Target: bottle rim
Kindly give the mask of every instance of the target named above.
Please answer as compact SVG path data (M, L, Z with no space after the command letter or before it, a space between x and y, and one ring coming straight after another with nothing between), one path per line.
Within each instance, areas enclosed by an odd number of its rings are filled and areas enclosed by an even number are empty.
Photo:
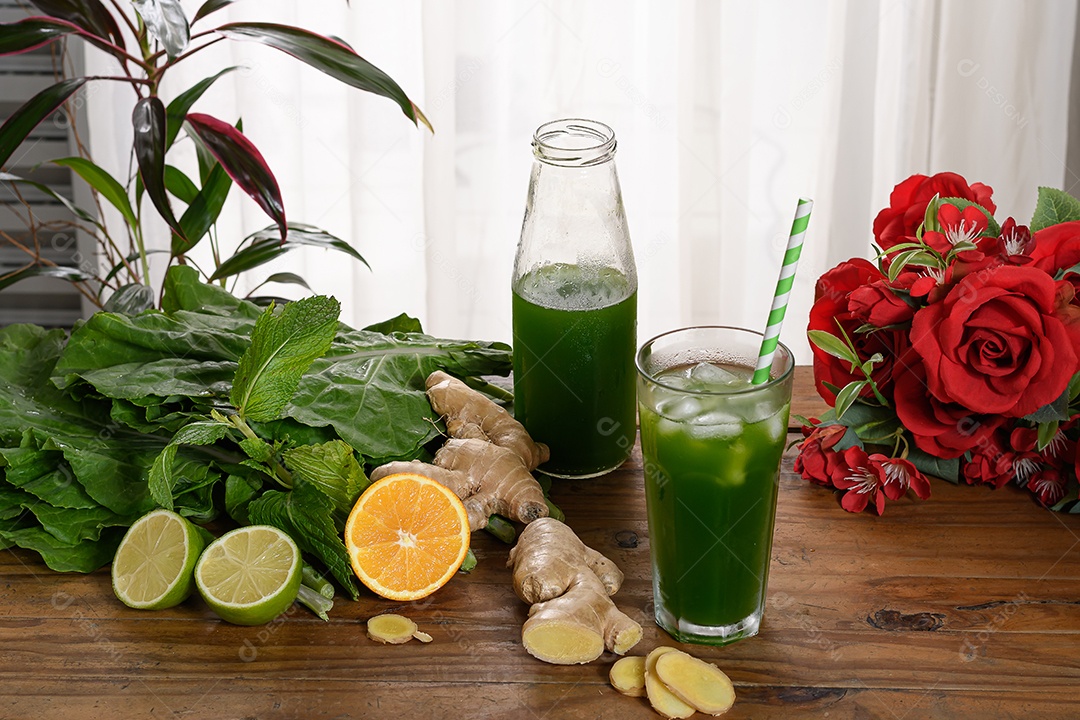
M532 144L535 158L547 164L566 167L587 167L608 162L614 157L617 145L613 129L604 123L582 118L572 118L551 121L542 125L535 131Z

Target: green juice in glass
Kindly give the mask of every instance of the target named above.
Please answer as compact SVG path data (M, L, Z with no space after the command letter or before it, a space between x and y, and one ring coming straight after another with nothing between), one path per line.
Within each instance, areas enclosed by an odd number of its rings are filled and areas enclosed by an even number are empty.
M571 264L551 264L525 274L513 285L513 324L515 415L536 441L548 444L552 457L539 470L558 477L593 477L619 467L628 457L634 441L635 406L636 289L621 272L610 268L591 269Z
M730 388L748 389L752 368L734 365L701 363L672 367L652 376L659 382L642 391L640 417L657 623L679 641L721 645L756 633L763 613L774 523L780 461L785 445L790 397L790 383L728 396Z

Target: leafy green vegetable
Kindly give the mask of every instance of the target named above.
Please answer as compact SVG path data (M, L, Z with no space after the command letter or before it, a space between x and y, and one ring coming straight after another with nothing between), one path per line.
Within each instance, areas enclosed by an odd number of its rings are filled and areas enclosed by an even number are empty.
M209 445L225 437L229 430L229 426L215 421L201 421L189 424L180 429L154 461L149 474L148 483L150 495L159 506L169 510L174 510L174 496L178 479L174 472L175 459L181 445Z
M314 485L309 483L299 483L291 492L273 490L266 492L248 505L248 514L252 523L273 525L287 533L295 540L302 551L310 553L321 560L341 586L355 600L358 595L347 551L338 530L330 516L333 509L333 502Z
M259 421L277 420L295 391L300 379L314 360L324 354L330 346L336 331L340 305L335 299L316 296L287 304L278 315L271 305L257 321L251 336L251 345L240 360L231 394L232 404L238 408L241 418Z
M303 445L284 452L285 462L297 481L311 483L332 500L338 513L344 520L360 495L370 484L355 456L353 448L339 439L318 445Z

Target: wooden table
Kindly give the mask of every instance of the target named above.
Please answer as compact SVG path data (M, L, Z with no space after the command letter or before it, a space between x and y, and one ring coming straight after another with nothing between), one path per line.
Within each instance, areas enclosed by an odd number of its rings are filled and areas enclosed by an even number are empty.
M782 480L766 617L759 636L725 648L690 648L725 669L738 688L731 718L1076 718L1080 710L1080 517L1049 514L1020 490L957 487L935 480L931 500L891 502L884 517L844 513L831 492L805 482L790 472L794 451L787 452ZM482 531L474 537L479 566L471 575L458 577L428 600L399 606L365 595L360 602L339 601L326 625L301 608L265 627L243 628L219 622L197 598L167 612L138 612L123 607L112 595L107 570L86 576L51 573L28 552L0 552L0 718L180 717L185 718L657 718L644 699L621 697L606 683L611 654L588 666L560 667L537 662L522 649L518 638L527 608L514 597L504 565L508 549ZM654 625L640 452L624 468L602 479L559 484L552 494L584 541L616 560L628 577L615 601L646 629L636 654L673 641ZM435 638L430 645L382 646L366 639L363 620L393 605ZM821 409L805 369L799 369L794 412L809 415Z

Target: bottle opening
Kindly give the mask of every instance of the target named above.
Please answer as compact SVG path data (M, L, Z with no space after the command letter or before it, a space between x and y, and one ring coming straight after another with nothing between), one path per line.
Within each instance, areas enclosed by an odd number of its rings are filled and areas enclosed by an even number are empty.
M599 122L585 119L564 119L546 123L538 128L534 134L533 143L534 154L537 159L548 164L567 167L586 167L607 162L614 157L616 146L614 131L607 125Z

